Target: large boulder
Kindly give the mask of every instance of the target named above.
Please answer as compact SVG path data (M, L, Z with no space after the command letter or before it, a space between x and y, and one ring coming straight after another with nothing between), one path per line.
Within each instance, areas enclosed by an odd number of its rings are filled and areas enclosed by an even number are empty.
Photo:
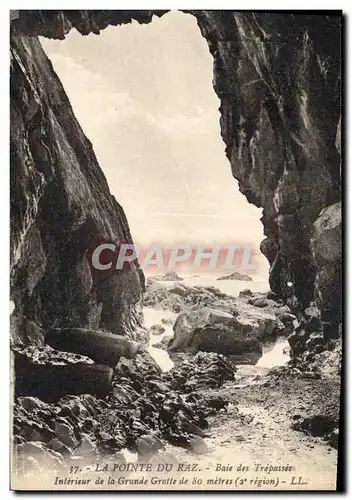
M161 335L165 332L165 328L161 325L159 324L155 324L150 327L150 330L149 330L152 335Z
M210 320L216 322L217 319L220 324L228 322L230 324L233 320L233 316L225 312L216 310L206 307L193 306L189 311L181 313L177 318L173 327L174 333L174 338L169 347L170 351L184 350L191 345L193 338L194 331L198 328L205 326Z
M261 341L273 335L284 326L276 316L243 302L236 302L236 311L232 314L226 311L209 307L194 306L179 315L174 325L174 339L168 347L169 352L182 351L195 353L199 351L214 352L231 356L239 363L255 363L262 354Z

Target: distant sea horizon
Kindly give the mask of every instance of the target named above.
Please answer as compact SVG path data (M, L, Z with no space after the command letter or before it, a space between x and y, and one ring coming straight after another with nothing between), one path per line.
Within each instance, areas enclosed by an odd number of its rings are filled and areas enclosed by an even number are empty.
M178 276L182 279L182 283L187 286L200 286L202 287L213 286L217 288L222 292L237 297L241 290L248 289L255 293L267 293L270 289L268 279L263 276L252 277L252 281L230 280L218 280L219 277L231 274L236 271L214 273L210 274L200 273L198 275L196 271L192 273L188 272L183 273L175 271ZM144 272L145 276L151 278L165 274L165 272ZM162 281L159 282L166 286L170 286L175 283L179 283L179 281ZM241 274L245 274L242 271Z

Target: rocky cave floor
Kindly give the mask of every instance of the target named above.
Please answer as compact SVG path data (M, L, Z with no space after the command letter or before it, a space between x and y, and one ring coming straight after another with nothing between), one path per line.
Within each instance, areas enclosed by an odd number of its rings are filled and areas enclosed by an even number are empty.
M320 336L307 328L305 348L286 365L271 369L257 369L253 364L236 366L223 354L199 351L195 354L191 340L191 352L185 347L186 352L170 371L162 372L148 352L144 349L132 359L121 358L115 369L111 393L104 400L88 394L66 397L49 402L30 396L16 398L14 406L14 451L13 466L18 477L30 481L40 473L42 478L69 474L72 466L80 468L80 477L89 476L88 467L95 463L110 462L123 464L131 460L124 450L134 454L133 461L167 463L195 463L213 477L214 487L224 486L216 474L216 464L246 464L261 463L290 464L299 477L314 489L333 489L336 473L340 388L341 339L337 339L321 348ZM153 285L152 293L146 293L144 304L175 312L179 308L186 315L193 311L195 299L197 307L204 306L202 300L206 297L206 307L216 311L219 304L225 314L235 305L238 330L244 343L248 340L238 325L248 323L238 312L243 304L245 316L249 313L248 305L258 302L259 316L255 316L250 330L265 339L264 325L273 334L287 334L292 319L281 302L274 308L274 298L266 294L252 294L247 291L240 300L210 289L182 292L183 286L178 283L175 303L171 291L154 292L161 287ZM290 346L302 345L302 329L295 333L292 328ZM174 325L175 338L161 344L165 350L175 342L178 330ZM190 296L186 310L181 306L180 296L184 305ZM213 316L207 316L207 329ZM227 336L229 330L224 327L221 331ZM276 328L272 328L272 321L277 321ZM286 489L287 484L282 484L279 489ZM215 324L220 318L215 314ZM159 305L166 300L167 306ZM254 346L249 342L249 351Z

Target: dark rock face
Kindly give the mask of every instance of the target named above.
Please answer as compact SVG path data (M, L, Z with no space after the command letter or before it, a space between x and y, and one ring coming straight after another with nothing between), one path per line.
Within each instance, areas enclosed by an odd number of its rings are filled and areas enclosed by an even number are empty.
M221 131L234 176L239 182L240 189L250 202L263 209L264 232L267 238L262 244L262 251L270 262L270 285L273 292L282 297L295 296L298 309L304 310L312 300L316 275L332 273L326 264L314 259L310 239L314 223L322 210L340 200L340 155L335 143L340 116L340 16L288 15L215 12L196 13L202 34L208 41L210 50L214 57L214 87L221 101ZM327 321L331 321L331 309L337 310L341 307L340 297L331 295L319 279L316 284L321 296L322 315L328 310ZM287 285L288 281L294 283L291 290Z
M89 252L102 242L132 242L131 236L123 209L110 194L107 182L98 164L90 142L84 135L74 116L65 92L39 42L37 37L23 35L17 26L12 26L11 39L11 297L15 305L15 312L30 324L44 328L57 327L79 327L105 330L132 338L139 323L138 309L144 278L136 263L126 270L106 272L99 271L89 264ZM23 338L23 330L18 320L13 322L13 338Z
M239 180L240 189L251 203L264 208L263 215L264 232L268 239L261 247L271 264L270 281L272 290L282 296L290 295L286 281L294 283L294 292L301 307L305 308L313 297L315 265L310 246L310 236L313 224L322 209L340 200L340 157L335 145L336 133L340 115L339 87L340 75L339 17L234 13L232 17L225 13L205 13L201 15L199 24L203 34L210 42L210 48L215 60L214 87L221 100L221 129L234 176Z
M327 335L333 336L340 316L340 295L331 293L330 282L340 287L341 272L339 261L328 261L312 250L311 237L314 224L322 210L340 201L340 33L341 17L337 15L283 14L218 11L187 11L195 16L214 58L214 88L220 99L221 131L233 173L248 201L263 209L264 240L261 249L270 262L270 286L275 295L288 299L296 310L303 311L312 301L315 287ZM89 267L85 251L99 241L132 241L122 209L110 195L106 181L99 168L89 142L84 136L74 117L66 96L36 37L40 35L63 39L73 26L82 34L97 33L106 26L132 22L150 22L153 15L163 15L164 11L105 11L21 11L11 24L12 51L11 142L11 209L13 266L12 277L13 298L19 313L43 326L79 326L106 329L115 333L130 334L137 319L135 309L142 286L141 272L134 266L127 272L101 277Z

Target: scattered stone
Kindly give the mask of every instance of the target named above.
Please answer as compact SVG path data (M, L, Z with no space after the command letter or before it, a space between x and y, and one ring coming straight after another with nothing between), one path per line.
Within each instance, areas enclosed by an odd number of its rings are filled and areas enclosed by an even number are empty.
M161 325L160 324L156 324L156 325L151 326L149 332L150 330L150 334L155 335L161 335L165 332L165 328Z
M168 288L169 293L178 295L182 297L185 297L190 293L191 289L181 284L176 284Z
M323 437L327 438L335 430L336 426L336 420L330 416L324 415L316 415L304 418L297 422L292 425L293 430L299 430L304 431L314 437Z
M228 380L234 380L235 367L226 357L219 354L212 353L198 352L193 358L187 359L167 372L163 376L164 380L170 383L172 388L177 391L191 392L205 388L218 388Z

